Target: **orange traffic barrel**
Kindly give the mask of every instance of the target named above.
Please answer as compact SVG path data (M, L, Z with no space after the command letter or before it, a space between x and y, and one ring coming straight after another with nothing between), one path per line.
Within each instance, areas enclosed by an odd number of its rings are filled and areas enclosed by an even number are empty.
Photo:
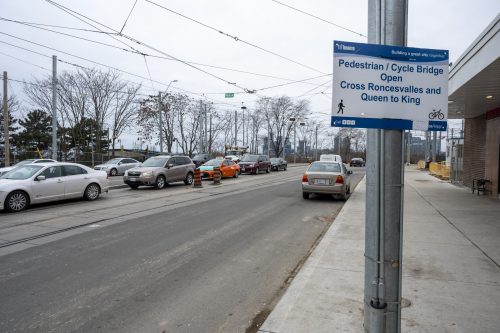
M193 187L195 188L199 188L203 187L201 179L201 173L198 167L194 171L194 176Z
M219 167L214 167L213 174L213 184L217 185L221 184L221 172Z

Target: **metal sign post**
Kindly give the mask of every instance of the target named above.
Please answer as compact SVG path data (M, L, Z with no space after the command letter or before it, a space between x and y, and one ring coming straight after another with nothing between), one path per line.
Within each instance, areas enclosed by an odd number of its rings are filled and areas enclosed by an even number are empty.
M334 41L334 55L332 109L331 125L337 127L368 128L366 173L365 268L364 325L366 332L401 332L401 288L404 182L404 130L446 130L447 121L448 50L419 49L406 47L408 0L369 0L368 31L368 44Z

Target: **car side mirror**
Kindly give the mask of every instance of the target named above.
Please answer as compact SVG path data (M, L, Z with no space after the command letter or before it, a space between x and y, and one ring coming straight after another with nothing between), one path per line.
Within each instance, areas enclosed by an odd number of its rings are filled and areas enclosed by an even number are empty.
M167 167L168 169L173 167L174 165L172 163L168 163L170 164L167 164Z
M46 177L44 175L40 175L36 177L36 180L41 181L46 179Z
M122 162L119 162L118 165L122 165Z
M351 169L350 171L349 169L347 172L348 175L351 175L352 173Z

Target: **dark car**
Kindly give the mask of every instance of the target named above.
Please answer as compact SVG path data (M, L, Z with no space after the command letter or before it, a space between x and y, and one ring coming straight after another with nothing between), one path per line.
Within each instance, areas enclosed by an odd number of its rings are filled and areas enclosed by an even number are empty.
M361 167L365 166L365 161L361 158L352 158L350 162L350 166L353 167L357 167L357 166Z
M271 170L275 170L277 171L282 170L286 171L287 169L287 162L285 159L281 158L272 158L270 159L271 165Z
M267 173L271 172L271 163L266 155L252 155L244 155L241 159L239 163L240 169L242 174L245 173L250 173L257 174L263 171Z
M195 163L196 167L198 167L204 163L214 158L213 157L211 154L207 153L199 153L192 158L193 163Z

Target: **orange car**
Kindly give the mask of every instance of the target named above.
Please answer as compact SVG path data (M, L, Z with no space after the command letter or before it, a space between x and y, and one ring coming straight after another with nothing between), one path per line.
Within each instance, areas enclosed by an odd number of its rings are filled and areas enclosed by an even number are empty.
M219 166L222 174L222 178L227 177L232 177L237 178L240 173L240 169L239 165L228 159L213 159L206 162L202 165L199 168L201 172L201 178L213 178L213 171L214 167Z

